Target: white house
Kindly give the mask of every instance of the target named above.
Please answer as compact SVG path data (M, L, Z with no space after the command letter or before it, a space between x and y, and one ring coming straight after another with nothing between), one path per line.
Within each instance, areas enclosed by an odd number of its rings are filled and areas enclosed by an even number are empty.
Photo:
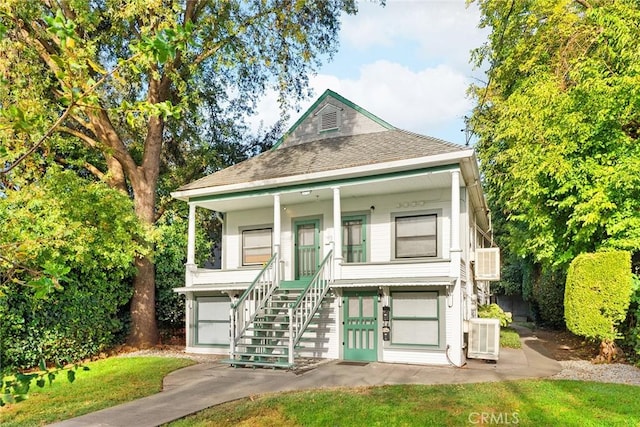
M396 128L334 92L327 90L269 151L179 188L172 196L189 203L189 237L185 286L175 290L187 294L186 345L189 352L229 354L229 363L239 366L257 365L290 367L298 357L427 364L464 364L468 318L475 317L476 302L483 299L498 269L497 247L490 249L491 225L480 182L477 161L472 149ZM196 208L218 212L223 221L221 269L206 269L194 265Z

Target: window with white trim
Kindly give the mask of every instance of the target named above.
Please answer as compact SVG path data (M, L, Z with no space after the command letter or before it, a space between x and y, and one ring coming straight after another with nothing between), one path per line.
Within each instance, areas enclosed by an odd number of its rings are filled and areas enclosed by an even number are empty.
M195 345L229 345L230 339L230 298L225 296L218 297L196 297L195 302L196 309L195 313L196 320Z
M242 230L242 266L260 265L269 261L272 255L272 228L261 228L261 229Z
M437 291L416 291L408 292L391 292L391 344L410 345L433 346L439 346L440 342L439 304Z
M437 214L426 214L428 215L395 216L395 258L437 257Z

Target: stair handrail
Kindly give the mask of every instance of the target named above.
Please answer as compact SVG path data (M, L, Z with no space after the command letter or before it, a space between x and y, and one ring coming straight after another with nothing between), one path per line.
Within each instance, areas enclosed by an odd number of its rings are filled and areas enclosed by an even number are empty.
M274 253L270 259L264 266L248 288L241 295L236 302L232 303L230 313L231 329L230 352L231 358L235 358L235 349L237 344L249 326L253 321L279 283L278 264L278 254Z
M333 280L333 250L330 250L321 263L310 282L305 287L297 299L291 303L288 311L289 319L289 364L293 366L293 350L301 338L303 333L317 311Z

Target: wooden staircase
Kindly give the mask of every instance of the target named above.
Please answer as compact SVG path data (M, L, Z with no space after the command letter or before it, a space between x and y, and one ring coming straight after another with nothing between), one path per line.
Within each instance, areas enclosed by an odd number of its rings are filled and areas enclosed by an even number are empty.
M223 362L238 367L242 366L282 368L290 368L289 357L290 326L289 309L296 301L309 283L310 280L305 282L296 281L297 283L285 282L274 291L259 314L257 314L251 325L246 328L245 332L236 343L234 357Z
M295 351L304 331L313 320L332 281L332 252L325 257L312 279L267 283L260 278L263 272L232 308L232 329L231 358L221 361L236 367L253 367L292 368L295 363ZM255 301L250 300L252 294L256 294L254 287L255 283L262 283L263 289L257 294L261 297Z

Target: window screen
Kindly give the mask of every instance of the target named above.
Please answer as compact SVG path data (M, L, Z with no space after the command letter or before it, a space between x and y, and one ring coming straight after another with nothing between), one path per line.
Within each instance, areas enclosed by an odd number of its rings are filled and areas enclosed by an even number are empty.
M396 258L433 257L437 256L437 215L431 214L429 215L423 215L399 217L395 217L396 233L396 250L395 254Z
M342 253L343 257L343 262L366 262L365 232L365 222L364 217L352 217L343 219Z
M440 326L439 321L438 292L432 291L414 292L393 292L391 296L392 298L391 338L393 344L422 345L436 346L439 345Z
M196 300L197 309L196 310L196 344L203 345L228 345L230 341L230 297L198 297Z
M272 255L272 228L263 228L265 229L246 230L242 232L242 265L258 265L269 261Z

